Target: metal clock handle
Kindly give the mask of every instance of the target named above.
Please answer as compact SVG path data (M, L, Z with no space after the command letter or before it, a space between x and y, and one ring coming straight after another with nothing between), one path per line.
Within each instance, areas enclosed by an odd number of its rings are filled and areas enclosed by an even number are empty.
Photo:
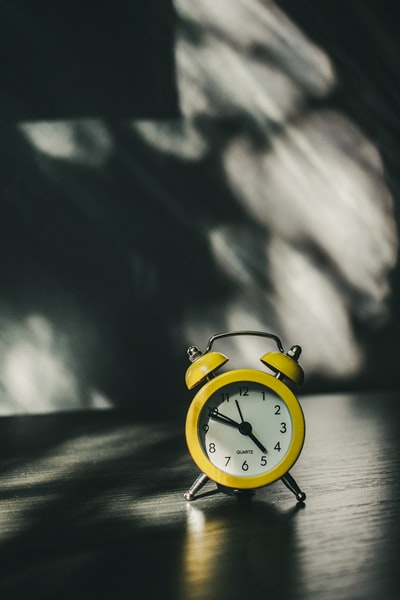
M207 354L211 350L212 346L216 340L224 338L243 335L263 337L275 341L279 351L284 354L284 348L279 337L271 333L252 330L238 330L238 331L218 333L210 337L206 348L204 354ZM305 502L306 494L301 490L293 477L288 472L280 478L284 484L295 496L299 503ZM187 501L192 500L198 491L200 491L209 480L209 478L205 473L201 473L194 482L188 491L183 495ZM194 362L197 358L203 354L197 347L191 346L188 350L188 355L191 362ZM297 361L301 352L301 347L296 345L291 347L287 354L291 358ZM282 374L277 372L276 376L278 377Z
M210 337L205 352L206 353L210 350L214 342L218 339L235 336L245 335L262 337L267 338L274 340L280 352L284 353L284 349L281 341L279 337L271 333L257 331L251 330L240 330L238 331L228 332L224 332L216 334Z

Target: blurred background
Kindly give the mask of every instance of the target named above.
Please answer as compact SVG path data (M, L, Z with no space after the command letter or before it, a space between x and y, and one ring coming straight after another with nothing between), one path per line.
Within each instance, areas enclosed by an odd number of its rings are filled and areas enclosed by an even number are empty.
M128 406L161 415L185 412L189 395L184 386L187 345L205 347L211 334L228 330L255 329L278 334L286 348L300 343L306 379L304 393L398 388L397 341L399 336L398 239L399 213L399 9L389 0L174 0L102 2L1 0L0 15L0 415ZM231 366L257 366L258 357L268 350L265 340L238 337L219 349L232 357Z

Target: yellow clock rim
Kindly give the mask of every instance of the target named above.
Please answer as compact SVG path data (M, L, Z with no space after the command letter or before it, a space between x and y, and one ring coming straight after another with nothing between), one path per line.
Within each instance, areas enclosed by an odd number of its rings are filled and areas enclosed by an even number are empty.
M305 422L302 409L294 393L281 381L267 373L252 369L236 369L218 375L206 383L197 393L194 397L187 413L185 431L187 447L195 463L210 479L223 486L236 489L251 489L265 486L279 479L289 471L299 457L304 443L305 433ZM200 442L198 432L198 423L201 412L205 404L212 394L227 384L248 381L262 384L276 393L286 404L292 418L292 441L284 458L277 466L267 473L251 477L230 475L213 465L205 453Z

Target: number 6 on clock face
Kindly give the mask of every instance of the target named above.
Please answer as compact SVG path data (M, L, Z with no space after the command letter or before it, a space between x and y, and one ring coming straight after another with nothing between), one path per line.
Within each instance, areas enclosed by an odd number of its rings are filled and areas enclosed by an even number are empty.
M186 423L186 439L189 450L197 466L211 479L224 486L242 489L256 488L269 484L285 475L297 460L303 446L305 431L303 412L295 395L284 383L266 372L249 369L239 369L220 374L207 382L196 395L189 408Z

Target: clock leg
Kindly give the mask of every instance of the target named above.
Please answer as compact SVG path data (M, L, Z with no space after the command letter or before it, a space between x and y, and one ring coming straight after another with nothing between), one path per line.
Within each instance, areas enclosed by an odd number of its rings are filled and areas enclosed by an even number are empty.
M192 485L189 489L184 495L184 496L187 501L191 501L199 490L206 484L209 479L209 478L206 474L202 473L196 478L196 479Z
M289 472L287 472L281 479L282 481L291 492L295 495L297 500L300 502L304 502L306 498L306 494L302 491L301 490L296 482Z

